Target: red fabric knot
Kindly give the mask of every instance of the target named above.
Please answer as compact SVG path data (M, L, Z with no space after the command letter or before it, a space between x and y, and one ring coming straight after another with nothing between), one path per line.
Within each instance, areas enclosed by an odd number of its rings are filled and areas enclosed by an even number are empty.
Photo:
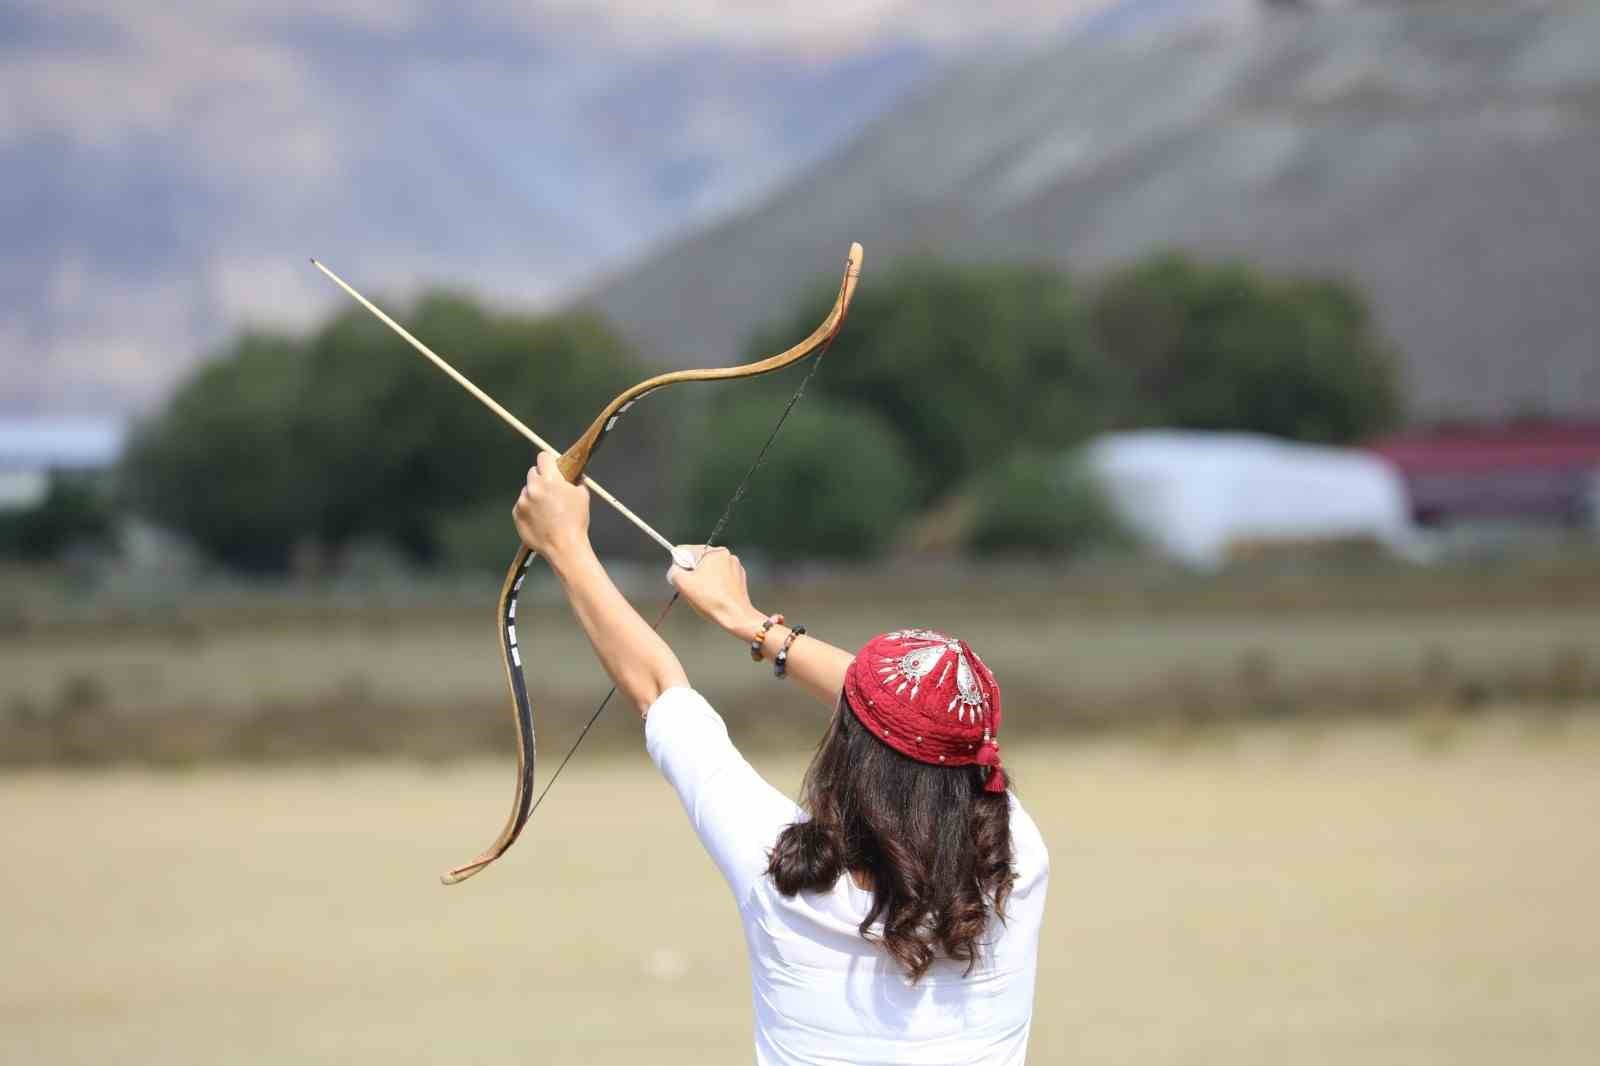
M988 768L985 784L985 790L991 792L1002 792L1006 786L1006 776L1001 766L1001 760L998 743L987 739L979 748L975 760L977 764Z
M966 642L927 628L897 630L874 637L857 653L845 675L844 696L852 712L875 736L899 752L924 763L939 765L979 765L986 769L985 789L994 792L1003 791L1007 782L1000 764L998 734L1001 721L1000 688L992 673Z

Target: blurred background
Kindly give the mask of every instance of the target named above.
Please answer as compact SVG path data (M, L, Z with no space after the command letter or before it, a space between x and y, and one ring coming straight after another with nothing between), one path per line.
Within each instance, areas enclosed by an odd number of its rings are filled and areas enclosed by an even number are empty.
M434 877L489 842L510 800L514 743L493 618L527 446L307 263L323 259L548 439L564 445L621 389L656 371L748 361L804 338L829 305L851 240L867 249L855 307L724 534L751 566L757 602L848 648L889 627L935 625L971 639L1006 685L1009 766L1053 853L1033 1044L1035 1062L1593 1063L1600 1050L1600 440L1599 9L1591 3L1082 0L1066 3L430 3L106 5L8 0L0 12L0 878L0 1062L748 1062L748 986L735 911L619 705L605 714L517 848L477 880L446 891ZM629 412L593 472L672 539L704 540L808 367L764 379L665 390ZM684 609L664 630L760 769L792 790L826 717ZM523 643L539 728L541 785L607 687L552 584L541 577L524 598ZM659 549L598 507L596 541L647 617L666 597Z

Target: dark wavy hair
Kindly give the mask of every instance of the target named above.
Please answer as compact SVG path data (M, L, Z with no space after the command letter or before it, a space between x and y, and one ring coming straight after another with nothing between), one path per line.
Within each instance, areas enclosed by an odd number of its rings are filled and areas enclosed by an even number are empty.
M832 721L805 775L800 804L811 816L782 830L769 859L768 873L781 893L789 898L804 890L829 891L843 874L860 874L870 881L872 905L858 928L865 939L876 939L870 927L882 920L881 944L915 983L940 956L966 963L968 974L979 961L991 914L1003 922L1005 904L1015 879L1007 794L984 792L982 770L972 766L946 767L920 763L892 749L864 728L841 696Z

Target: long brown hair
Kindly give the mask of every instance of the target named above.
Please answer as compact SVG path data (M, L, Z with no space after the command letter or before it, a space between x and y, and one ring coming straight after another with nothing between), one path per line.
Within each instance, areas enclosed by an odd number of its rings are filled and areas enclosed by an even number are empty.
M875 939L870 927L882 920L881 944L915 982L940 956L966 963L969 974L979 960L991 913L1003 922L1005 904L1015 878L1007 793L983 791L982 770L973 766L945 767L918 762L890 748L863 727L842 697L833 720L805 775L800 804L811 816L782 830L771 854L767 871L782 895L831 890L841 876L858 872L871 880L872 905L858 928L864 938Z

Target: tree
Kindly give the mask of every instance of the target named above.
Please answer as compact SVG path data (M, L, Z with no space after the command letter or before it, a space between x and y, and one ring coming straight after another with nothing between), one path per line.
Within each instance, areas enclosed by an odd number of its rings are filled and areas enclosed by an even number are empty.
M880 415L865 407L820 396L794 409L783 426L782 444L768 455L759 481L753 481L722 541L735 545L746 540L784 558L857 557L874 554L886 545L910 509L912 466L900 437ZM748 395L720 409L715 424L701 436L696 455L689 461L685 500L698 526L714 522L769 436L783 401Z
M371 316L352 308L312 336L308 345L309 379L316 386L305 398L304 431L329 493L319 513L318 532L328 543L341 544L361 536L394 542L422 561L437 556L439 523L445 515L502 497L507 512L534 451ZM553 443L573 440L605 401L644 374L631 352L600 318L586 314L540 316L493 314L463 296L435 292L422 297L407 317L411 327L466 375ZM643 433L656 417L645 411L630 420L630 430Z
M441 558L451 518L471 509L508 511L534 450L363 311L352 309L337 315L306 339L252 332L239 338L180 389L161 416L136 434L123 475L137 508L160 523L182 530L222 561L245 569L274 570L287 566L297 544L311 542L335 551L361 538L389 542L423 563ZM589 313L540 316L492 313L460 294L427 293L402 315L418 335L553 443L575 438L593 412L620 389L645 374L630 351L603 321ZM630 419L630 428L647 436L661 417L647 410ZM515 539L505 518L507 556Z
M325 493L315 480L314 458L304 447L299 425L308 369L304 348L286 335L248 331L202 368L176 393L161 416L136 428L121 468L121 483L133 509L161 525L183 531L216 557L244 569L267 570L285 567L296 541L313 527Z
M45 496L31 507L11 512L0 512L0 554L31 560L56 558L71 547L88 545L103 548L112 540L114 524L109 500L98 475L93 473L58 471L50 475Z
M1099 344L1133 376L1132 403L1120 421L1131 426L1250 430L1309 442L1350 443L1393 425L1402 413L1394 356L1378 337L1357 291L1336 281L1269 278L1239 263L1204 264L1166 252L1110 276L1092 298L1092 321Z
M860 289L843 330L829 351L815 387L817 394L875 414L900 441L911 464L908 504L924 505L950 492L1026 440L1039 447L1066 447L1107 426L1123 387L1119 374L1102 356L1066 274L1049 268L1003 264L973 265L918 259L902 262ZM746 349L748 359L775 350L812 329L836 295L831 283L810 289L772 326L757 332ZM785 387L775 382L764 390L775 396Z
M1044 556L1063 556L1125 546L1132 541L1077 451L1045 454L1023 449L998 466L993 475L977 482L973 489L976 503L968 544L975 553L989 555L1019 552Z

